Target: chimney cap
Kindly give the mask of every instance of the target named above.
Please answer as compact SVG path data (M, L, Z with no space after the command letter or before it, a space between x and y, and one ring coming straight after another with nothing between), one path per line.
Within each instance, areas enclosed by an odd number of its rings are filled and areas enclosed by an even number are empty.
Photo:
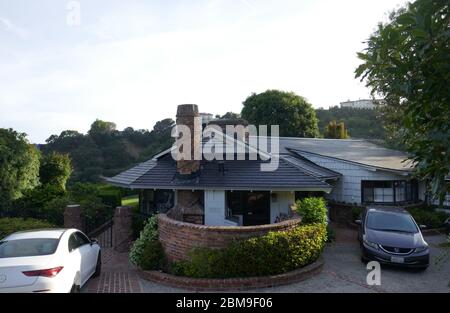
M177 112L177 116L183 115L192 116L197 116L199 115L198 106L195 104L180 104L182 105L178 105Z

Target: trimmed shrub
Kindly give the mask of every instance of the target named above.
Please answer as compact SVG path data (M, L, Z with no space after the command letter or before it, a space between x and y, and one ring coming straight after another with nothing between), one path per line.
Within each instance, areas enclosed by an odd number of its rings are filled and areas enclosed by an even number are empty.
M437 211L432 208L412 208L408 210L415 220L419 225L421 224L425 225L430 228L439 228L444 226L445 220L449 217L447 213L441 211Z
M327 212L326 201L321 197L310 197L297 200L296 205L296 210L298 214L302 217L302 223L306 224L317 223L327 223L328 219L327 218Z
M1 239L15 232L20 231L36 229L49 228L55 227L50 223L44 220L40 220L31 218L26 219L20 218L0 218L0 239Z
M266 235L233 242L226 249L195 248L189 252L190 259L186 261L174 262L171 266L171 272L176 275L200 278L223 278L246 277L274 275L293 270L307 265L315 261L321 254L327 238L326 224L321 223L303 225L284 232L270 232Z
M129 256L131 263L137 266L141 266L143 256L145 248L147 243L154 241L158 241L158 224L157 215L154 215L147 220L143 229L140 233L139 237L133 244L130 251Z
M165 255L162 244L157 240L152 240L145 243L140 260L139 266L144 270L156 270L161 268L164 264Z

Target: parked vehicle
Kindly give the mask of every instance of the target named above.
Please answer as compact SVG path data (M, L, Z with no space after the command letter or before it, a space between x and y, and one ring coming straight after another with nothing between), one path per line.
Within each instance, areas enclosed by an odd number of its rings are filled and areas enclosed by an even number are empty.
M19 232L10 235L0 241L0 292L55 292L59 293L78 292L90 277L99 275L101 271L101 250L96 240L91 240L83 233L76 229L47 229L45 230L38 230Z
M429 266L429 248L427 243L424 239L420 229L426 226L419 227L411 215L406 210L395 208L369 208L364 209L361 219L354 221L360 225L358 236L362 252L362 261L366 262L372 260L377 261L383 264L388 264L425 269Z

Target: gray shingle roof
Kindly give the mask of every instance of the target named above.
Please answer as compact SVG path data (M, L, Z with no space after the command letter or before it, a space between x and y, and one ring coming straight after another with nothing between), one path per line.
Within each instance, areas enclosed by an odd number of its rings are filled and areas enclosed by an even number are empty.
M176 162L168 155L157 160L152 160L141 164L134 168L120 174L112 178L108 178L107 181L113 184L125 187L140 189L203 189L250 190L318 190L331 191L331 186L317 177L305 172L298 167L283 159L279 159L279 166L276 171L268 172L262 172L259 167L264 161L259 160L255 161L246 160L224 161L225 173L220 172L218 162L214 161L202 161L200 175L196 178L188 180L177 178L176 171Z
M348 161L378 168L400 171L411 171L414 167L411 161L402 162L408 158L406 153L392 149L388 149L365 140L322 139L312 138L302 138L279 137L279 154L288 154L293 150L300 152L306 152Z
M329 179L334 179L338 178L342 176L342 174L318 165L299 155L294 156L288 155L282 155L281 158L303 170L305 172L316 177L324 180Z

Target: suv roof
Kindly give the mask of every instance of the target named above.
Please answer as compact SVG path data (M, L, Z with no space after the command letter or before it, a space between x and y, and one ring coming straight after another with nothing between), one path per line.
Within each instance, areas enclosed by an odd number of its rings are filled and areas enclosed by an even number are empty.
M402 208L398 207L368 207L366 208L367 212L382 212L395 213L408 214L410 213L406 210Z

